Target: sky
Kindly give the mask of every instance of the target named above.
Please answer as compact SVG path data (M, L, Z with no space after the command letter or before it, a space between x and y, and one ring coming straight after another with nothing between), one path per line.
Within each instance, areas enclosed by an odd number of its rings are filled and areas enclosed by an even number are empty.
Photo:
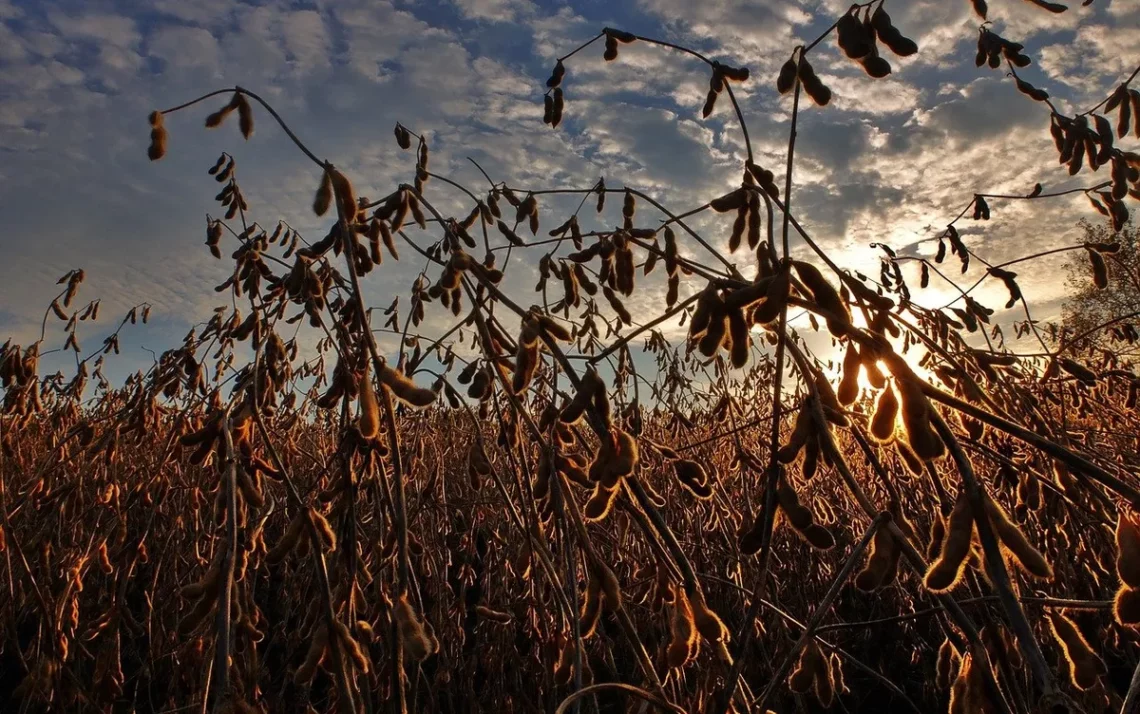
M588 187L601 175L609 186L636 187L681 212L737 186L745 150L738 126L724 101L707 121L699 113L708 84L708 68L690 57L641 43L623 45L617 62L604 63L599 42L567 61L565 121L556 131L542 123L542 94L554 60L609 26L685 45L751 72L751 80L735 86L759 162L781 173L787 149L791 101L775 91L775 75L796 44L813 39L847 8L837 0L671 0L536 2L531 0L141 1L0 0L0 339L35 342L59 277L75 267L87 273L77 304L101 298L100 319L78 333L87 355L135 303L152 304L152 322L123 332L123 352L106 371L113 380L152 363L149 351L168 349L227 300L213 291L233 267L211 257L203 244L206 214L217 215L217 184L205 173L222 150L232 153L252 214L263 227L282 219L314 241L329 228L309 207L320 175L258 107L254 137L245 142L233 121L214 131L203 128L203 116L225 102L224 96L167 118L168 156L153 164L146 159L148 112L237 84L264 96L314 152L345 170L361 195L380 197L413 176L413 157L398 148L391 132L397 120L430 139L432 170L485 192L487 184L467 157L477 160L495 180L526 188ZM921 47L912 58L889 58L894 70L888 79L872 80L827 40L809 55L817 72L835 93L829 107L804 106L796 145L793 208L802 225L841 265L877 275L881 241L907 254L932 255L936 236L976 192L1025 194L1039 181L1048 192L1095 183L1086 173L1072 179L1057 164L1045 107L1018 93L1003 71L973 66L979 22L966 0L886 0L896 25ZM1071 113L1096 104L1140 62L1140 2L1100 0L1055 16L1020 0L989 0L993 31L1024 44L1034 63L1021 74ZM993 220L960 225L965 242L995 262L1079 240L1078 219L1098 217L1080 194L1052 201L992 202ZM1018 279L1039 320L1057 316L1066 290L1060 261L1028 265ZM367 302L381 308L406 292L423 265L407 256L368 275ZM652 280L629 301L634 317L659 315L664 283ZM459 193L433 181L427 194L446 213L462 217L471 209ZM718 248L726 247L732 218L701 215L692 224ZM523 263L509 273L508 287L529 302L536 269ZM1006 294L998 283L979 293L1005 326L1024 313L1000 310ZM574 207L573 200L542 200L544 231L562 221ZM913 290L916 303L943 305L954 293L935 278L929 290ZM428 308L427 335L452 323L437 304ZM63 343L63 323L49 318L46 349ZM754 263L744 251L731 257L748 276ZM699 246L685 244L685 253L702 258ZM806 258L803 244L793 239L794 254ZM688 280L681 296L703 287Z

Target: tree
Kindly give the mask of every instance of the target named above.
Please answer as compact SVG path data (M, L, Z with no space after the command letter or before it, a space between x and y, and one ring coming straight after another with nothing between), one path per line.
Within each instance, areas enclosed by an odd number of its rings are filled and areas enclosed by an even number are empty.
M1114 232L1108 223L1093 224L1083 218L1079 225L1085 232L1085 243L1119 243L1119 251L1101 253L1107 272L1107 284L1102 288L1097 285L1090 251L1073 253L1066 263L1067 280L1070 296L1062 307L1063 334L1069 339L1084 336L1089 346L1096 348L1111 348L1123 355L1140 354L1140 350L1129 349L1129 336L1134 334L1125 327L1140 321L1140 227L1128 222L1119 233Z

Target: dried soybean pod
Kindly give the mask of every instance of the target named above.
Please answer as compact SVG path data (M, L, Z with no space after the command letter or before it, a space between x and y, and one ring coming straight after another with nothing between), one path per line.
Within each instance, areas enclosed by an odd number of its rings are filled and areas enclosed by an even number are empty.
M152 111L148 118L151 128L151 143L148 147L148 158L152 161L160 159L165 155L168 136L167 132L164 126L163 115L160 111Z
M682 459L673 461L674 472L679 482L696 497L702 499L711 498L712 492L709 486L709 478L704 468L699 463L689 460Z
M566 641L561 647L559 651L559 656L555 664L553 675L554 681L557 686L564 686L568 684L573 677L575 658L575 649L573 641Z
M926 560L932 561L936 560L940 554L943 541L945 537L946 527L946 522L941 513L936 512L931 522L927 547L925 553Z
M781 509L785 514L795 530L801 531L809 527L813 521L813 517L810 511L801 504L795 491L782 476L777 485L777 500Z
M924 471L924 463L912 450L905 441L896 439L893 443L897 452L909 471L914 476L921 476Z
M870 432L875 439L882 443L888 442L894 437L899 406L893 387L888 383L886 387L880 394L877 400L875 409L870 426Z
M1099 252L1088 247L1087 253L1090 260L1095 286L1101 290L1106 289L1108 285L1108 274L1106 262Z
M942 542L939 558L930 566L924 578L924 583L928 590L938 593L945 592L953 588L961 578L969 554L974 531L974 514L964 489L959 494L949 518L946 529L946 534Z
M600 617L602 601L602 590L600 580L596 577L589 577L587 584L587 588L583 603L579 621L579 628L583 639L587 639L593 635Z
M592 568L594 577L599 581L607 610L614 611L621 609L623 600L620 586L614 574L610 568L602 563L598 563Z
M607 488L601 483L597 483L592 494L585 504L583 511L585 517L587 521L591 522L603 520L609 513L617 497L617 488Z
M1140 590L1124 585L1118 591L1115 597L1113 610L1116 621L1125 626L1135 627L1140 624Z
M843 369L842 378L837 389L837 397L841 405L848 406L854 403L859 395L859 388L858 379L862 362L854 341L849 341L846 350L843 362Z
M419 387L401 372L385 364L380 367L379 380L390 389L392 393L403 402L413 407L422 408L429 406L436 401L437 395L433 390Z
M1053 569L1040 551L1030 544L1019 527L1011 521L1007 513L991 497L985 496L985 508L996 535L1022 568L1028 573L1038 578L1050 580L1053 576Z
M211 564L209 568L200 580L185 586L181 588L180 592L181 596L187 599L195 599L206 596L212 596L217 590L222 563L222 558L218 555Z
M695 587L690 597L690 604L697 629L701 636L710 643L727 642L730 638L728 630L719 616L712 610L707 605L703 594L700 589Z
M874 389L883 389L887 383L886 378L878 364L878 362L870 352L869 350L862 350L860 355L863 366L869 382Z
M788 442L781 447L777 455L778 460L782 463L787 464L792 463L809 438L814 436L814 422L810 412L810 406L805 399L798 413Z
M837 652L832 652L829 661L829 668L834 686L834 690L836 694L843 694L850 691L846 684L842 664L842 660Z
M108 575L113 573L114 569L113 565L110 561L106 542L104 541L97 550L97 555L102 572Z
M917 377L910 372L903 374L896 374L896 385L898 390L902 423L907 436L908 444L918 457L924 460L938 459L945 454L945 445L934 430L930 422L932 409Z
M540 361L538 345L533 340L529 345L521 336L518 342L518 350L516 354L516 368L512 379L511 386L513 393L520 394L525 391L530 384L536 371Z
M756 250L760 243L761 215L759 210L760 200L757 193L750 192L747 211L748 211L748 223L747 240L749 249Z
M291 552L296 547L303 532L305 517L304 511L293 518L282 537L266 555L266 562L271 565L281 562L287 554Z
M972 655L968 652L961 658L956 676L950 690L949 714L973 714L977 711L974 705L972 694L971 676L972 668Z
M1065 614L1055 611L1049 611L1048 616L1051 629L1056 639L1061 646L1069 665L1071 679L1074 686L1085 691L1095 686L1100 676L1107 673L1104 663L1091 647L1074 622Z
M425 631L424 625L405 595L401 595L395 606L395 617L405 652L413 661L418 662L422 661L435 652L435 644Z
M702 336L708 328L716 307L717 302L721 300L719 293L710 285L702 292L698 298L689 322L689 338L694 340ZM667 245L670 232L666 231Z
M333 196L333 187L332 180L328 171L324 171L317 191L313 203L313 211L318 216L322 216L329 210Z
M792 263L801 281L810 292L813 300L826 315L829 329L834 336L842 336L851 323L851 318L846 305L836 290L814 265L800 261L793 261Z
M729 311L728 316L729 333L732 341L731 350L731 360L733 367L739 369L744 367L748 361L751 344L748 325L745 319L742 308Z
M964 677L964 686L961 692L960 700L963 711L969 714L976 712L986 712L995 711L989 700L982 668L974 665L971 655L967 655L964 659L960 672L960 677Z
M724 342L727 334L727 315L722 305L717 305L710 317L708 328L698 343L699 351L708 358L715 355Z
M738 210L743 207L746 207L749 193L745 188L739 188L729 193L712 200L708 205L716 212L721 213Z
M220 126L229 115L236 107L236 102L231 99L231 101L219 109L207 116L205 120L205 126L208 128L216 128Z
M816 474L818 467L821 450L818 438L810 438L807 443L804 452L804 457L802 463L802 477L805 482L810 481Z
M1132 588L1140 588L1140 525L1134 519L1133 514L1122 507L1119 514L1116 535L1117 554L1116 569L1121 582Z
M251 477L250 472L240 465L237 469L237 485L244 501L249 505L255 508L261 508L264 504L264 499L261 490Z
M337 547L337 538L335 532L325 516L311 506L308 510L308 516L317 530L324 544L328 551L335 551Z
M336 169L330 169L328 173L333 186L335 196L338 202L338 206L345 220L351 223L356 215L358 208L354 189L350 181L343 173Z
M535 312L532 316L536 322L536 326L540 332L544 333L555 340L566 342L571 342L573 339L571 332L563 325L547 315ZM566 274L572 274L568 270Z
M364 371L360 384L358 398L360 414L358 423L358 427L362 437L367 440L376 437L379 432L380 424L380 417L379 404L371 382L371 368L369 364Z
M690 603L683 589L678 586L674 588L674 593L671 623L671 639L667 649L667 661L670 667L675 668L682 667L695 657L695 652L699 646L698 633Z
M179 634L184 635L188 635L198 628L202 623L215 609L217 602L215 595L211 594L204 594L195 604L191 609L178 623L177 629Z
M294 673L294 682L298 684L305 684L311 681L315 675L317 668L327 655L328 647L328 637L327 628L322 625L313 636L309 649L303 662Z
M632 474L639 460L639 451L636 438L622 429L613 428L611 433L613 434L616 453L611 469L617 476L624 477Z
M399 123L397 123L394 130L395 137L400 148L406 150L410 148L411 144L411 138L409 130Z
M854 582L857 588L865 592L871 592L881 587L885 582L887 576L893 565L897 565L899 549L888 529L884 526L879 526L876 531L872 543L872 548L863 569L857 574Z
M561 411L559 415L559 421L564 424L575 424L581 419L586 409L590 404L592 400L592 392L587 392L581 389L575 395L566 405Z
M800 655L796 668L790 676L788 681L790 690L800 694L808 692L820 676L829 676L827 661L814 638L811 638L805 645Z
M961 660L961 655L951 640L947 637L939 648L936 665L936 685L939 690L949 690L952 684L951 678Z
M338 620L333 620L339 641L343 644L343 648L357 669L364 673L370 672L370 663L363 649L360 644L352 635L347 626Z
M825 551L833 548L835 544L835 540L830 530L823 526L814 522L801 532L804 539L814 548Z
M483 605L476 605L475 610L480 618L492 621L501 624L505 624L509 623L514 619L512 614L508 612L499 611Z
M399 256L395 244L392 230L386 222L380 220L380 237L385 247L394 260L399 260Z
M819 655L820 663L817 668L815 677L813 690L818 701L825 709L830 708L834 702L835 690L835 684L832 678L832 670L829 664L829 660L820 651Z
M817 394L826 419L831 423L843 427L848 426L850 422L829 382L821 370L816 372L814 380Z
M1039 510L1041 506L1041 487L1039 482L1035 475L1023 471L1019 476L1017 490L1018 506L1023 506L1033 511Z
M777 79L777 89L780 94L785 94L792 89L797 76L797 67L796 62L792 59L788 59L782 66Z
M764 514L762 510L756 516L750 528L739 537L739 545L741 552L747 555L755 555L761 549L763 536Z

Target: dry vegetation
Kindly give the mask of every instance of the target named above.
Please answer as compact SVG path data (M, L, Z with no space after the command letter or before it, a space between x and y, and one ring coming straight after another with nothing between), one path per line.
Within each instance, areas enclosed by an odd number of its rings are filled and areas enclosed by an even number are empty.
M793 106L787 166L765 170L748 154L739 188L698 207L671 208L631 188L538 189L495 182L468 188L430 170L428 143L401 125L394 138L415 159L415 179L376 201L357 195L348 176L314 154L254 92L224 89L150 117L153 160L167 151L167 115L229 93L205 124L253 131L254 105L267 112L316 166L315 214L329 217L329 234L311 243L286 224L256 224L228 154L211 167L224 217L207 221L207 247L235 267L219 290L233 300L143 372L114 387L101 376L105 356L119 352L118 331L84 358L75 326L98 316L98 303L78 300L83 271L70 271L44 320L63 320L75 375L40 376L37 363L48 342L5 346L0 550L5 592L0 702L6 711L771 711L1134 712L1140 616L1140 529L1136 418L1140 380L1127 356L1136 314L1118 315L1079 334L1034 322L1011 267L1040 255L991 266L964 241L954 224L987 218L1004 203L1084 192L1112 223L1103 240L1063 248L1086 256L1097 288L1121 278L1115 240L1137 192L1139 157L1113 144L1140 129L1140 94L1127 83L1090 111L1067 116L1015 74L1030 61L1020 45L980 29L978 64L1009 70L1018 89L1047 110L1062 164L1103 180L1086 188L1012 196L975 195L942 235L936 260L900 256L885 245L878 280L837 268L791 212L796 119L803 93L822 106L831 94L808 64L812 48L831 37L874 78L890 73L889 55L917 52L876 2L855 7L813 44L796 48L776 81ZM943 310L916 306L903 271L954 285L945 249L962 265L983 263L1025 316L1015 329L1040 351L1012 353L971 285ZM731 87L764 79L665 43L607 28L599 36L611 61L632 41L683 51L712 69L705 115L728 104L746 129ZM360 283L400 259L424 264L409 299L375 315L364 302ZM733 221L730 249L757 267L748 280L685 220L707 210ZM787 323L792 310L831 335L842 365L822 363ZM546 121L557 128L573 52L560 60L547 84ZM539 265L540 282L527 298L505 294L507 267ZM667 294L659 315L631 315L623 303L638 289ZM462 192L471 212L456 219L437 212L432 192ZM574 215L550 218L541 204L554 191L581 196ZM421 332L428 311L454 314L454 326L434 336ZM671 345L657 327L681 320L690 339ZM375 335L399 334L399 356L388 362ZM586 229L593 210L621 222L617 228ZM148 319L140 304L118 328ZM298 349L307 334L320 341L312 355Z

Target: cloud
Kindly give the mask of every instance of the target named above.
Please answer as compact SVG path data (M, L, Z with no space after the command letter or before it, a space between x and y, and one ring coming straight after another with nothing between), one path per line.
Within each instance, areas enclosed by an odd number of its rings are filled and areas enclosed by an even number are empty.
M228 0L196 0L190 3L179 0L152 0L151 5L154 11L174 18L188 24L207 25L218 26L228 21L234 8L234 4Z
M645 187L679 191L710 187L715 161L708 148L710 133L694 121L683 119L672 111L619 104L592 103L583 109L590 117L597 120L584 128L585 139L596 149L598 162L615 168L630 183Z
M824 75L823 79L832 91L834 107L837 113L854 112L874 115L904 113L911 113L919 104L921 90L912 84L892 78L876 82L870 80L860 72L860 76L847 76L841 77Z
M1019 96L1011 96L1009 83L986 77L974 81L959 89L957 94L927 110L916 113L916 123L918 127L931 129L942 134L953 141L974 141L1007 134L1011 128L1028 123L1033 118L1042 118L1044 114L1039 106Z
M181 26L170 26L158 29L149 36L147 44L149 55L165 62L169 68L184 71L188 69L202 69L213 75L219 67L220 55L220 48L216 39L210 31L204 28Z
M298 69L309 70L322 68L329 65L329 39L322 16L313 10L288 12L282 20L282 32L289 59Z
M14 61L23 59L26 55L26 50L16 33L5 25L0 25L0 59L7 61Z
M685 0L641 0L640 6L660 19L677 35L713 40L722 47L734 47L739 54L754 54L760 51L769 52L773 44L779 47L781 42L789 49L794 45L790 40L796 28L810 22L814 16L805 8L782 2L744 2L740 0L713 0L701 3L701 13L693 13L691 5Z
M532 15L535 11L534 4L528 0L453 0L456 6L465 17L470 19L494 22L514 22L521 16Z
M130 47L140 42L141 36L133 19L121 16L108 14L91 14L75 16L61 12L53 12L48 14L50 21L65 38L80 38L97 42L102 46Z
M91 14L75 16L61 12L51 12L48 18L64 39L76 40L89 43L96 48L100 63L107 69L120 73L130 72L140 67L140 58L135 50L142 37L137 28L136 23L132 18L109 14Z
M228 100L222 95L167 118L169 153L160 163L145 160L146 113L217 89L241 84L267 99L313 151L349 173L361 195L379 197L413 176L414 156L397 148L391 133L397 120L429 139L432 169L485 196L489 185L468 156L497 180L521 188L585 188L603 175L610 187L635 186L681 212L737 185L747 149L727 95L708 119L700 117L710 69L693 56L641 42L623 46L617 62L603 62L600 41L567 59L565 123L556 131L541 123L543 84L555 60L609 25L691 46L711 58L750 67L753 78L733 87L747 123L755 158L783 179L792 102L774 91L775 72L797 43L815 38L849 5L841 0L800 2L712 0L696 11L682 0L548 6L524 0L454 0L451 6L359 0L304 7L279 0L243 3L163 1L106 12L58 0L21 4L0 0L0 208L6 220L0 279L4 331L34 341L58 276L77 266L88 270L83 296L103 297L106 317L81 337L88 345L133 303L150 301L163 338L176 339L227 299L211 289L227 277L227 262L212 259L202 245L205 214L217 215L216 184L203 171L223 149L237 158L239 179L255 220L270 227L283 218L313 241L329 230L308 208L319 174L259 106L253 140L242 141L233 120L213 132L202 129L202 117ZM835 95L829 107L801 106L792 205L803 227L845 266L877 275L877 240L920 254L977 191L1026 193L1038 179L1050 188L1082 185L1056 166L1046 109L1019 94L1002 72L972 66L978 22L965 2L917 0L890 8L896 25L919 42L922 51L910 59L890 58L894 71L888 80L871 80L829 40L811 51L811 61ZM992 4L996 30L1025 43L1035 62L1025 76L1047 88L1062 106L1091 106L1131 69L1140 13L1121 4L1072 10L1060 19L1013 1ZM1090 212L1080 195L1052 202L993 202L993 221L964 227L969 244L999 259L1017 256L1026 245L1055 246L1074 239L1075 219ZM408 289L427 261L403 245L400 264L385 263L366 280L369 303L383 306ZM538 250L513 253L509 287L531 303ZM432 179L427 198L446 215L465 216L472 204L465 192ZM733 217L703 214L686 221L712 245L724 249ZM544 233L578 207L579 194L541 196ZM659 311L665 285L658 274L628 303L638 317ZM1025 279L1044 304L1056 304L1063 287L1028 269ZM602 216L585 207L582 223L606 229L620 222L620 201L612 195ZM451 314L433 304L425 331L446 330ZM682 252L707 259L697 242L682 234ZM656 226L661 214L641 204L638 220ZM748 275L755 267L743 250L730 258ZM914 297L925 305L948 296L934 289ZM426 247L438 235L413 229L409 235ZM682 297L702 286L692 277L682 285ZM807 255L801 240L792 237L796 255Z
M1134 23L1130 25L1112 26L1101 24L1080 27L1070 41L1044 46L1040 51L1042 71L1053 81L1069 86L1076 90L1076 96L1085 101L1092 100L1093 104L1104 92L1108 91L1130 74L1135 67L1135 49L1140 41L1140 27ZM1135 18L1140 21L1140 12Z

